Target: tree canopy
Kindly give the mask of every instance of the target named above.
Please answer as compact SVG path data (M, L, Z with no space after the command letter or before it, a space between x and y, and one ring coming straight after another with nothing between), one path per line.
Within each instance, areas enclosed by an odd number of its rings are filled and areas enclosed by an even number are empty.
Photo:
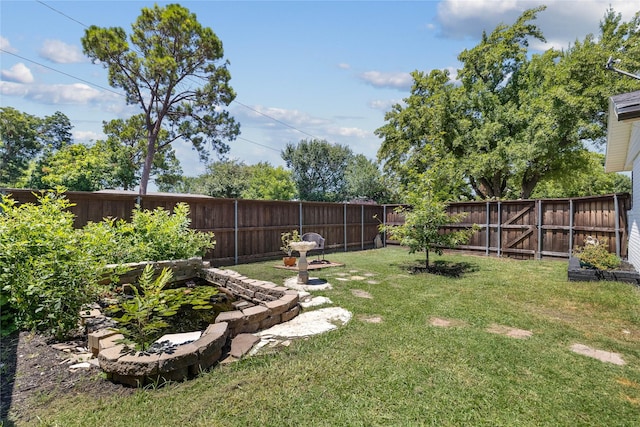
M90 26L82 39L83 51L94 61L99 61L108 71L110 86L124 90L127 102L141 107L144 118L147 148L140 183L140 193L145 195L156 152L180 138L190 141L204 161L208 158L207 143L219 154L225 154L230 148L225 141L235 139L240 127L223 107L228 106L236 96L229 83L231 77L227 68L228 61L222 62L223 54L222 43L211 28L201 26L194 14L178 4L171 4L164 7L143 8L141 14L132 25L132 31L128 38L124 29ZM161 132L166 132L166 138L160 139Z
M550 49L540 54L531 54L528 49L530 40L544 41L544 35L532 22L545 7L525 11L511 26L501 25L489 34L483 34L480 43L472 49L464 50L458 57L463 66L458 72L459 84L452 81L447 70L434 70L429 73L416 71L412 74L414 81L410 96L404 100L404 105L397 104L384 116L387 123L375 132L383 140L377 158L384 163L385 169L406 184L413 172L435 171L441 176L434 180L434 186L450 188L453 198L472 196L483 198L529 198L539 182L559 177L574 170L589 167L588 146L601 144L606 134L605 117L608 96L633 89L633 83L603 69L609 55L615 55L633 70L640 70L640 13L628 23L622 23L619 15L609 10L600 25L601 34L597 39L591 35L563 51Z
M59 149L71 143L71 125L67 116L60 112L42 118L19 111L11 107L0 107L0 185L9 186L17 186L18 182L24 181L24 175L28 173L30 163L41 153Z

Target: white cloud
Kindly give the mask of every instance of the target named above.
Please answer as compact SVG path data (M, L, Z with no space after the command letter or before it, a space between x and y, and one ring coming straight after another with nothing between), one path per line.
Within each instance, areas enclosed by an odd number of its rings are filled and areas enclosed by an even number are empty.
M582 39L589 33L595 34L599 32L599 24L610 5L615 12L622 14L623 20L628 21L637 10L637 4L627 0L547 0L543 2L532 0L443 0L438 6L438 14L437 18L440 28L440 35L446 38L459 39L479 39L484 29L489 35L498 24L511 25L525 10L545 4L547 9L539 13L537 19L533 23L540 27L548 43L543 43L532 41L532 48L544 50L551 47L565 48L577 39Z
M0 49L9 53L17 53L17 49L13 48L10 43L8 39L2 36L0 36Z
M4 70L0 71L0 75L2 76L2 79L11 82L27 84L33 82L34 78L29 68L25 64L21 63L16 63L8 70Z
M359 77L367 83L375 87L382 88L390 88L402 90L406 90L410 89L413 82L413 79L410 73L406 72L392 72L366 71L368 72L361 73Z
M351 127L340 127L336 128L330 128L326 131L331 135L343 137L358 138L366 138L372 136L371 132L359 128Z
M90 131L72 130L72 135L75 142L87 143L94 142L97 140L106 138L103 133L98 133L94 131Z
M46 39L44 42L39 52L40 56L55 63L64 64L89 62L88 58L84 56L78 46L69 45L59 40Z
M368 103L369 107L375 110L380 110L386 112L390 110L394 105L398 104L405 105L404 101L401 99L388 99L386 100L373 100Z
M299 128L318 126L329 122L324 119L315 118L306 113L293 109L286 109L274 107L267 107L259 105L254 105L247 108L239 108L234 111L234 115L242 116L259 121L271 127L288 127L283 124Z
M350 64L344 63L340 63L339 65L338 63L338 68L346 70L352 69L351 68Z
M72 105L100 104L123 103L122 98L114 94L97 90L85 84L77 83L68 85L62 84L49 85L33 84L20 84L12 82L0 81L0 94L7 96L15 96L20 97L44 104L51 104L55 105L59 104Z

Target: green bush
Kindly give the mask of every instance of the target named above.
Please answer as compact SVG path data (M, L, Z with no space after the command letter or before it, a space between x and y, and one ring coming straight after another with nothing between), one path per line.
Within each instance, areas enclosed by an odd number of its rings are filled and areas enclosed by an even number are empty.
M215 247L214 233L205 233L190 229L189 206L185 203L178 203L172 213L162 208L157 208L153 211L143 210L138 207L133 211L131 222L127 222L123 220L106 219L99 223L89 223L84 229L96 243L95 249L97 254L105 259L107 263L120 263L190 258L194 256L204 256L208 250Z
M84 233L73 228L73 214L67 210L73 205L63 196L61 190L37 196L38 204L28 203L19 205L8 196L2 196L0 207L0 281L2 288L3 330L14 322L18 327L50 333L62 339L78 326L79 313L83 305L95 300L97 279L104 266L102 261L95 258ZM10 307L7 311L13 318L5 317L6 304Z
M574 255L579 259L581 263L593 268L604 270L608 270L615 269L620 266L621 260L618 256L608 251L608 246L606 238L601 241L589 236L583 247L578 248L574 251Z

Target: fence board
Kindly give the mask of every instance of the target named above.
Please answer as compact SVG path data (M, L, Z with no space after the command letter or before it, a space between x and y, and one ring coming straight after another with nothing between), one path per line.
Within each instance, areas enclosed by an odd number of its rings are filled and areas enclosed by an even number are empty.
M450 214L467 213L462 223L442 227L443 232L452 231L469 226L474 223L480 225L480 230L474 234L466 245L461 245L457 249L518 258L568 257L573 249L584 244L585 236L593 236L599 239L607 239L609 251L626 259L628 250L627 211L630 207L630 195L625 193L599 196L565 199L556 199L462 202L449 204L447 208ZM387 223L402 224L402 216L387 211ZM616 201L619 205L616 219Z

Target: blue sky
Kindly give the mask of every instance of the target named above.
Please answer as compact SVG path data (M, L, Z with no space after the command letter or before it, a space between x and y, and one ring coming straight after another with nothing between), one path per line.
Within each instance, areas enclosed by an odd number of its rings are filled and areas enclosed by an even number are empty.
M196 14L201 25L211 27L222 41L237 98L228 109L241 125L241 137L232 143L229 156L249 164L267 160L273 165L284 165L279 152L288 144L315 137L348 146L374 160L380 141L373 132L384 124L384 114L391 106L409 95L412 80L409 73L415 70L449 69L454 76L459 65L457 57L462 50L476 45L483 30L490 32L500 23L511 24L523 10L543 4L549 6L536 20L548 40L545 45L533 44L533 48L564 47L590 33L597 34L599 23L610 4L627 22L639 8L630 0L562 0L532 1L510 0L443 0L431 1L188 1L177 2ZM102 138L102 121L135 114L139 110L125 104L124 97L108 86L106 72L101 65L93 64L82 54L81 41L86 26L121 27L128 31L143 7L154 6L150 1L1 1L0 9L0 106L9 106L40 117L61 111L71 119L75 142L89 143ZM175 144L185 175L193 176L205 171L187 142Z

